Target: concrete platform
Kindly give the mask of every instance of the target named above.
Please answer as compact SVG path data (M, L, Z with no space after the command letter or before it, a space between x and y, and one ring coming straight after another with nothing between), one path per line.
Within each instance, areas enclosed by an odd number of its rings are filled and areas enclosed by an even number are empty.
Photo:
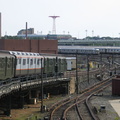
M120 99L116 99L118 100L111 100L109 101L111 105L118 114L120 118Z

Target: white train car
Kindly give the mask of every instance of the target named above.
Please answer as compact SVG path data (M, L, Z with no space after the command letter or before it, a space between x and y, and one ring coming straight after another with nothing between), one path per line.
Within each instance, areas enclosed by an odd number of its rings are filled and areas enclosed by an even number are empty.
M42 68L41 64L41 60L43 63L43 56L42 56L38 53L21 52L14 51L10 51L10 54L13 54L16 58L16 67L15 76L28 75L33 74L37 74L41 73L41 68Z
M58 52L64 54L99 54L99 49L97 49L91 46L87 47L89 46L58 46Z
M66 57L67 65L67 69L68 71L76 69L76 57Z
M119 54L120 52L120 47L115 47L105 46L101 46L99 47L95 47L95 49L99 49L99 52L102 53L107 53L105 54L109 53L107 54L112 53L115 54L113 53Z

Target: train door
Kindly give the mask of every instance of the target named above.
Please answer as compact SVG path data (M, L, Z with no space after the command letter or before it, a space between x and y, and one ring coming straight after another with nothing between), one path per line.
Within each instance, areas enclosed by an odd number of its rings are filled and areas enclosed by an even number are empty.
M57 59L53 58L53 72L55 76L55 70L56 60Z
M20 70L19 68L20 74L21 76L21 74L22 70L21 72L22 65L21 67L22 62L22 58L19 58L19 62Z
M8 60L6 56L5 59L5 66L4 64L5 70L5 79L7 76L7 71L8 73L7 69L8 63L7 64Z
M47 58L44 57L44 74L46 74L47 70Z
M29 63L29 58L27 58L27 73L29 76L29 66L30 68Z
M16 76L19 75L21 75L21 58L20 57L16 57L17 61L16 68Z
M34 58L34 69L35 67L34 71L35 75L37 73L36 69L37 70L36 62L36 58Z
M12 57L11 60L11 76L14 76L14 68L15 62L15 58Z
M13 62L14 58L12 57L6 57L5 60L6 58L5 62L6 60L6 65L5 70L6 78L12 78L14 75L14 60Z
M36 73L40 73L39 66L39 60L40 59L36 58Z
M1 80L5 79L5 58L2 58L1 56L0 61L0 78Z
M30 58L30 74L33 74L34 73L33 64L33 58Z
M27 64L27 58L23 57L25 58L22 58L21 68L22 66L21 73L22 75L26 75L28 71Z
M46 74L49 75L49 58L46 58Z

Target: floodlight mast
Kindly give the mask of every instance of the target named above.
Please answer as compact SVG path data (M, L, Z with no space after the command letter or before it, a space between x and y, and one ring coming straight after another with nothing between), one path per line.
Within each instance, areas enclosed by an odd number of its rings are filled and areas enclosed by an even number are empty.
M59 16L49 16L49 17L53 18L53 25L52 34L56 34L56 27L55 22L56 18L61 17Z

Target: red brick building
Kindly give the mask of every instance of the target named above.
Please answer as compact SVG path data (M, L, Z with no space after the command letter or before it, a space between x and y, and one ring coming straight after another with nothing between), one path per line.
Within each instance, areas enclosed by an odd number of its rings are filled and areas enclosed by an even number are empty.
M56 40L32 40L26 39L28 40L24 39L19 40L11 39L0 39L0 50L8 50L15 51L30 52L42 53L46 53L57 54L58 52L58 41Z

